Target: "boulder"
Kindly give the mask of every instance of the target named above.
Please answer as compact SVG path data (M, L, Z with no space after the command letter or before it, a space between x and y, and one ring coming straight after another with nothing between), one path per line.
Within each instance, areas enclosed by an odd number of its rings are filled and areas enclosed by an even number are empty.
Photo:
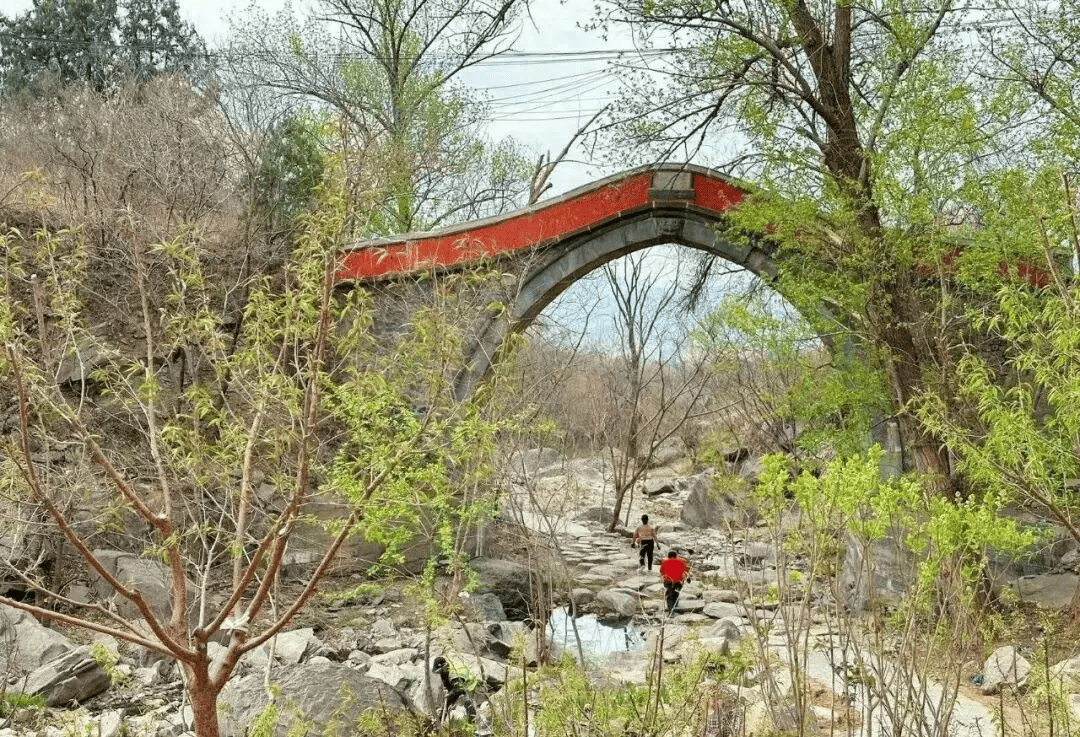
M575 518L580 521L588 521L597 523L604 526L609 525L612 519L612 510L608 507L598 507L590 507L577 514Z
M565 465L565 460L561 453L551 448L535 448L516 452L507 460L507 468L512 477L525 481L549 475L562 473Z
M583 587L577 587L572 590L570 596L572 604L576 607L580 607L588 604L594 599L594 593L591 589Z
M58 386L69 385L81 386L91 381L90 376L93 371L107 366L111 363L123 359L116 350L109 348L90 337L79 339L76 345L62 357L55 371L55 381Z
M29 573L54 562L55 556L50 546L47 550L44 544L46 537L40 533L40 515L44 512L37 507L27 508L21 505L16 509L6 509L4 514L18 517L6 520L11 526L0 537L0 555L7 564L18 570ZM27 586L24 581L13 576L5 576L0 591L6 596L27 591Z
M668 478L648 478L643 485L643 492L646 497L653 497L664 494L671 494L680 491L682 485L678 479Z
M507 619L502 603L497 595L493 593L481 593L472 595L467 598L463 598L463 603L473 619L481 621L502 621Z
M525 565L508 560L488 558L475 558L469 564L478 574L477 590L481 593L492 593L500 600L507 619L521 621L532 616L532 595L530 569Z
M22 687L24 693L43 696L48 706L65 706L73 702L80 703L107 690L112 684L109 676L95 659L89 646L82 646L65 653L54 659L30 673Z
M764 470L763 458L758 456L752 456L745 459L734 466L736 470L736 474L746 482L748 486L752 488L756 485L761 474Z
M875 601L897 603L905 597L916 573L917 560L902 544L903 535L897 531L867 545L850 534L845 535L845 549L842 567L838 578L837 595L839 602L851 611L867 611Z
M124 728L124 711L115 709L103 712L97 716L90 732L95 737L120 737L128 733Z
M760 566L767 562L773 562L775 559L775 551L772 545L766 543L745 541L742 545L741 550L736 558L736 563L741 566L748 567Z
M503 628L499 622L492 622L485 624L470 622L466 622L463 627L453 627L457 632L457 648L463 652L469 652L479 655L489 655L496 658L505 659L509 657L514 647L513 636L508 629Z
M370 662L366 675L386 684L403 696L408 696L411 689L418 684L422 684L425 676L423 663L416 663L411 660L400 662L393 660L382 662L376 662L380 656L374 656Z
M689 527L722 529L729 526L740 528L753 523L757 517L756 511L735 499L731 494L717 490L714 486L711 474L701 474L687 479L687 485L690 491L683 505L680 517L682 522Z
M1018 690L1024 687L1031 670L1030 663L1018 653L1014 646L1003 646L994 651L987 660L983 669L983 682L981 686L983 693L989 695L998 693L1005 687Z
M734 603L715 601L705 603L702 613L714 619L721 620L728 618L738 619L742 619L744 615L743 607Z
M654 450L650 458L650 467L654 468L669 465L682 460L689 454L685 444L681 438L677 436L671 436L659 444Z
M360 673L346 665L326 662L276 668L271 678L279 705L277 720L273 734L277 737L284 737L293 729L301 729L303 733L331 733L352 734L356 718L369 707L406 709L406 702L402 695L385 683ZM264 684L264 673L256 673L228 683L219 698L219 720L225 737L239 737L246 734L255 718L262 714L269 701Z
M565 470L566 476L578 486L601 492L606 484L606 479L610 469L604 458L600 457L578 459L567 461Z
M1063 609L1071 604L1080 583L1080 576L1071 572L1060 572L1020 576L1007 584L1016 594L1020 602L1033 603L1040 607L1048 609Z
M742 637L742 633L739 624L742 619L724 618L719 620L705 630L702 639L702 646L709 650L723 654L728 654L737 648Z
M989 548L986 553L990 569L995 578L1011 580L1018 578L1060 571L1076 558L1077 544L1067 530L1062 526L1012 508L1006 508L1002 515L1015 520L1023 530L1034 534L1035 541L1022 551L1005 551Z
M413 662L419 655L418 649L414 648L402 648L386 653L380 654L373 656L369 662L373 666L392 666L408 664Z
M172 612L171 593L171 572L168 567L158 561L115 550L94 550L93 554L113 577L136 591L142 596L156 616L163 620L168 620ZM141 619L141 615L129 599L119 595L104 579L94 574L92 584L95 593L102 599L111 600L121 616L130 619ZM194 585L189 581L185 581L189 591L194 590Z
M44 626L28 612L5 605L0 605L0 662L11 662L23 673L34 671L41 666L75 648L68 638L56 631Z
M505 683L508 675L513 675L512 666L506 663L464 653L446 655L452 666L452 671L457 674L467 675L477 683L484 682L489 690L499 690Z
M621 589L603 589L597 593L593 601L595 607L612 611L624 617L630 617L637 613L639 608L637 596Z
M277 635L274 647L275 657L282 663L294 665L302 662L305 658L324 653L328 648L315 636L313 628L308 627L297 630L282 632Z
M1080 654L1073 657L1059 662L1053 665L1050 670L1051 677L1051 681L1056 684L1060 683L1066 693L1076 693L1080 692Z

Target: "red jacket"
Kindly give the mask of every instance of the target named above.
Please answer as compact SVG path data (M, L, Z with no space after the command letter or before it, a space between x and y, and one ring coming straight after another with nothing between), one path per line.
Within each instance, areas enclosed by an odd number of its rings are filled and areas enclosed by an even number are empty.
M675 558L665 558L661 563L659 569L660 575L662 580L682 583L686 580L690 571L689 563L683 558L677 557Z

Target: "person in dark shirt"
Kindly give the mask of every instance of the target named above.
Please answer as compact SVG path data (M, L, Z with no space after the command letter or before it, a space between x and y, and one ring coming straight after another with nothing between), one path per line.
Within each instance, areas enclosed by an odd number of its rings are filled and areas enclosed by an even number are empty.
M448 714L458 700L463 697L463 701L469 721L475 723L476 715L476 708L468 687L466 679L458 675L451 676L449 663L444 657L440 656L435 658L432 664L432 672L439 674L445 693L445 701L440 716L440 721Z
M687 560L678 556L677 550L672 549L660 565L659 570L660 576L665 588L666 613L671 614L676 606L683 585L690 581L690 566Z

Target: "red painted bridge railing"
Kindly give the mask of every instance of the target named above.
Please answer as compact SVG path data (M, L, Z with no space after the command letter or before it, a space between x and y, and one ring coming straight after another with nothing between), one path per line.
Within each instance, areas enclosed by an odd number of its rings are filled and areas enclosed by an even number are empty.
M581 187L558 197L527 208L491 218L469 222L434 231L408 234L358 243L348 249L337 273L338 282L375 280L425 269L451 269L485 258L511 255L531 248L552 245L571 237L586 233L618 220L659 208L689 210L717 219L747 196L747 192L713 170L691 165L661 165L627 171ZM1037 287L1044 286L1050 281L1045 270L1026 262L1013 265L1003 261L1000 268L1002 278L1017 278ZM936 272L926 269L926 277L932 277Z
M746 192L712 170L688 165L665 166L628 171L584 186L553 199L522 210L425 233L416 233L359 243L349 249L338 272L338 281L372 280L422 269L449 269L483 258L508 255L534 247L553 244L620 219L653 209L679 207L717 216L736 205L746 196Z

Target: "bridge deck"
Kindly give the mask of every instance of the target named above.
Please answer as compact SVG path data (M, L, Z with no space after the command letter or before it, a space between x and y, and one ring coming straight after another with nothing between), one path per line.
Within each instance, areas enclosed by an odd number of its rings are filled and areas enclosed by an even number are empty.
M632 170L584 186L553 199L522 210L425 233L417 233L359 243L349 249L338 272L338 281L369 281L423 269L451 269L484 258L508 255L539 246L547 246L656 207L681 207L717 217L740 202L747 192L712 170L688 165L666 165Z

